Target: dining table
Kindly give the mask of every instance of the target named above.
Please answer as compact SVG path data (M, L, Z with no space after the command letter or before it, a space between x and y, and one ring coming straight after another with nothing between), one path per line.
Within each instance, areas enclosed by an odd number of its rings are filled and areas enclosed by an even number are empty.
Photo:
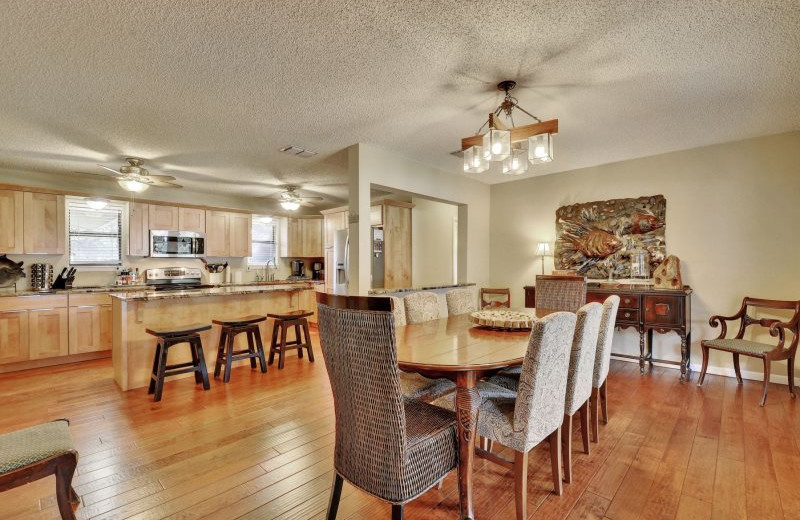
M456 383L455 406L459 451L458 478L459 482L460 514L461 519L474 519L473 494L473 479L474 453L478 411L481 401L477 386L479 380L505 368L521 365L527 350L531 330L504 330L476 326L469 313L397 327L397 356L399 368L404 371L417 373L428 378L448 378ZM537 317L541 317L553 311L524 309Z

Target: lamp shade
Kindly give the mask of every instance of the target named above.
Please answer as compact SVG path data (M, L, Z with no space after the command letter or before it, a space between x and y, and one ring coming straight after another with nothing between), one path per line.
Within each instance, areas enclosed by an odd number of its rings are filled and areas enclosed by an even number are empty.
M130 179L121 179L117 181L121 187L127 191L131 192L140 193L148 189L149 185L145 183L136 180Z
M502 161L509 157L511 150L511 133L507 130L502 130L491 128L483 137L483 155L485 159L492 161Z
M291 211L297 210L300 206L300 203L296 201L284 200L285 201L281 201L280 205L285 209Z
M550 244L547 242L539 242L537 245L536 254L539 256L547 256L551 254Z
M544 134L539 134L528 138L528 143L529 159L531 163L536 164L550 162L553 160L553 140L551 134L546 133Z
M503 173L509 175L521 175L527 171L529 162L527 155L527 150L515 149L507 159L503 163Z
M473 146L464 151L464 171L470 173L482 173L489 169L489 162L484 158L483 149L481 146Z

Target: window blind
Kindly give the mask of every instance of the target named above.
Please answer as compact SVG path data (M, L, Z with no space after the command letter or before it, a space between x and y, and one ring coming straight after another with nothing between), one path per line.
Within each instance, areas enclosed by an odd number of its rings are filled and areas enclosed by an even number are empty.
M122 220L123 204L109 203L104 209L91 209L82 199L68 200L69 242L69 253L70 265L99 266L121 266Z
M270 261L277 262L277 224L274 219L270 222L266 223L254 216L252 223L252 256L248 258L248 265L253 266L264 266Z

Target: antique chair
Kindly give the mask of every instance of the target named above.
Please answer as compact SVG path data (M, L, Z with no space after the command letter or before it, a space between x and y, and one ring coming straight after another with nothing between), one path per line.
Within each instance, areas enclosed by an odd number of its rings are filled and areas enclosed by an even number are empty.
M405 305L403 299L393 296L388 296L393 302L393 311L395 322L395 327L405 326L407 323L405 309Z
M480 288L480 309L495 308L510 308L510 289L506 288Z
M398 376L394 319L392 315L392 300L380 297L339 296L319 293L317 297L320 340L334 399L335 422L334 480L327 515L327 519L335 519L344 480L365 491L392 504L392 518L403 518L403 505L419 496L434 486L459 464L455 413L424 403L404 398Z
M788 383L790 396L794 399L794 364L798 341L798 322L800 322L800 301L786 301L761 299L745 297L738 312L732 316L713 315L708 322L713 327L721 326L720 335L715 339L701 341L703 361L698 387L703 384L708 364L709 350L714 349L732 353L737 383L742 384L739 360L739 355L758 358L763 361L764 371L763 391L760 406L765 405L770 377L772 361L788 360ZM758 342L744 339L746 328L752 325L758 325L767 329L771 336L779 338L777 345ZM792 310L794 315L785 323L777 319L767 318L757 319L748 314L750 309L755 310L762 309L770 311ZM739 328L735 338L727 338L727 321L739 320ZM786 338L786 332L790 332L792 337Z
M440 318L440 309L439 296L435 293L422 291L414 293L408 295L403 298L405 309L406 320L408 324L415 324Z
M585 277L577 276L565 276L537 275L535 286L535 309L544 309L552 311L564 311L575 312L586 303L586 294L587 290Z
M608 422L607 391L607 378L609 370L613 335L617 311L619 307L620 299L618 295L611 295L604 302L601 322L598 337L593 379L592 395L590 404L592 427L592 441L596 443L599 441L599 416L601 407L604 424Z
M517 393L487 382L479 382L478 388L482 401L478 414L477 434L481 437L513 449L515 453L514 460L508 460L483 448L476 448L476 455L507 468L513 469L515 482L516 519L526 519L528 453L543 440L549 439L551 464L554 492L560 496L563 490L561 458L562 426L566 401L566 392L571 349L576 325L576 314L557 311L537 321L533 325ZM434 404L454 410L453 398L448 396L436 400Z
M475 302L472 290L468 289L454 289L445 294L448 312L448 316L453 316L471 313L476 310Z
M73 445L68 428L69 423L65 418L55 421L0 435L0 491L5 491L51 475L55 475L56 499L60 515L63 520L75 520L73 505L79 505L79 499L72 487L72 480L78 460L78 454Z

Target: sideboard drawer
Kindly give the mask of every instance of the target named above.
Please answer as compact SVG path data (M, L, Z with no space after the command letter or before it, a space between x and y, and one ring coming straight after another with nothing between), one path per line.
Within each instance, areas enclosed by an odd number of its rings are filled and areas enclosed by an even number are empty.
M640 303L640 295L624 294L621 295L617 295L620 299L620 309L626 308L627 309L639 309ZM586 301L589 303L594 302L603 303L612 294L604 293L588 292Z
M645 324L656 324L668 326L681 326L683 323L681 312L681 296L645 295L644 300Z
M639 324L639 309L626 309L620 308L617 313L616 322L621 323L628 323Z

